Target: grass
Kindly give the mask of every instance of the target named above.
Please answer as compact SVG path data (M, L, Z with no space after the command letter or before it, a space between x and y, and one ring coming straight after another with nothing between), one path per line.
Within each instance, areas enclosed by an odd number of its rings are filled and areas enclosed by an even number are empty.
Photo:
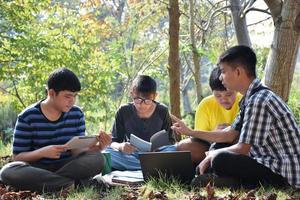
M196 189L191 189L186 186L184 186L175 181L170 181L164 182L164 180L151 180L137 188L135 187L123 187L119 186L112 188L109 192L104 195L99 193L94 190L88 189L81 191L76 192L67 198L68 200L83 199L92 199L115 200L123 200L132 199L130 200L138 199L142 200L155 199L165 199L162 197L164 193L168 200L183 200L202 199L199 197L209 200L208 195L208 191L206 188ZM277 200L284 200L288 199L299 200L300 198L300 191L294 190L296 189L280 190L272 188L267 188L261 187L254 191L254 199L267 199L270 194L277 194ZM214 196L220 199L233 199L233 197L237 197L234 199L251 199L247 197L249 194L249 190L242 189L234 191L232 191L228 188L220 189L213 188Z
M199 189L195 188L191 188L185 185L180 184L176 179L170 179L166 177L162 177L162 178L158 180L152 179L148 181L144 184L138 187L121 186L113 187L107 191L102 191L96 190L92 188L85 188L71 191L70 195L66 198L58 198L57 196L44 194L44 199L59 199L76 200L80 199L85 200L93 199L114 200L122 200L131 199L129 200L140 199L163 199L164 195L170 200L191 200L202 199L199 197L203 197L208 200L208 194L209 192L207 188L203 188ZM277 199L279 200L283 199L300 200L300 191L292 188L288 189L280 189L260 187L254 193L256 199L267 199L268 195L273 193L277 195ZM249 192L249 190L242 189L233 191L227 188L221 189L213 188L214 195L220 198L231 199L228 197L239 197L236 199L246 199ZM11 145L4 145L0 140L0 156L2 157L7 156L11 154ZM0 168L5 164L1 159ZM160 197L161 198L156 198L156 196Z
M0 140L0 157L2 157L6 156L11 155L11 151L12 145L11 143L7 144L3 144L2 140L1 142Z

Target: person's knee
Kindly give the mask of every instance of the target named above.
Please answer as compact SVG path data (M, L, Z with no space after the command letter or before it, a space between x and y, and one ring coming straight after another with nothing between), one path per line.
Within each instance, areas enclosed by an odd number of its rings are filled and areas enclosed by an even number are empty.
M100 173L103 168L105 164L105 162L104 155L100 152L96 152L94 153L93 154L94 159L92 159L96 166L100 166L98 167L102 169L98 169L100 170Z
M28 164L25 163L20 161L17 161L9 163L2 167L1 171L0 172L0 179L3 183L10 184L17 182L20 177L17 169L21 168L20 167L20 166L24 166Z
M0 172L0 181L4 182L2 183L7 183L11 181L9 181L11 177L11 174L13 174L9 168L4 169L2 168Z
M177 147L177 151L184 151L189 150L189 145L191 144L191 140L188 138L189 139L185 139L178 142Z
M100 152L86 152L85 156L89 157L88 158L88 166L90 169L88 170L92 173L90 174L97 174L101 172L105 164L105 162L103 154Z
M211 162L211 166L214 172L218 175L222 174L223 171L227 162L229 161L229 156L227 152L221 152L219 153L213 158Z
M208 146L199 142L195 141L193 141L190 139L186 139L184 140L183 140L178 143L178 147L177 150L180 151L190 151L191 153L192 160L194 163L198 163L204 159L205 157L205 151L209 150L208 149Z

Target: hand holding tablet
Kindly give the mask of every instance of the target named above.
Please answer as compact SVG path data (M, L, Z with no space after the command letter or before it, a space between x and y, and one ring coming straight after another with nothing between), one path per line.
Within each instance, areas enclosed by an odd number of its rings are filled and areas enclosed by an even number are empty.
M98 142L97 137L98 136L75 136L65 144L68 150L69 149L78 149L90 147L94 145Z

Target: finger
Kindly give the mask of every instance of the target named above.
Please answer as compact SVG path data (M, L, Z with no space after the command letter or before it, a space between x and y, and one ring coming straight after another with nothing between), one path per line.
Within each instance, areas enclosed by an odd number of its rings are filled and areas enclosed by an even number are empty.
M175 127L181 127L182 123L177 122L172 125Z
M106 146L110 145L111 141L112 140L108 138L104 138L106 139L102 140L102 143L100 143L104 146Z
M60 158L60 154L55 154L54 157L55 158L57 159Z
M209 160L204 159L200 164L199 167L200 165L200 174L204 174L204 173L209 166L210 163Z
M174 115L172 114L170 114L171 119L176 122L182 121Z
M101 127L99 130L99 134L98 132L99 136L100 136L104 134L106 134L106 133Z
M177 127L171 127L172 130L175 131L176 134L181 134L179 128Z
M57 151L61 152L66 150L67 148L67 146L65 145L58 145L60 146L56 146L55 149Z
M182 135L183 134L179 131L174 132L178 135Z
M135 146L131 145L130 148L133 152L134 151L137 149Z

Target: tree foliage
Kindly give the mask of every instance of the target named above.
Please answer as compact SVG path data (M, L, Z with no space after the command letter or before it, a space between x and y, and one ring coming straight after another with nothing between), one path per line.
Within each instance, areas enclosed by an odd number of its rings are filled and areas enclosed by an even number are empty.
M74 71L79 77L83 86L78 99L78 103L83 109L88 123L89 129L93 131L100 126L109 131L116 109L123 103L129 101L128 95L131 81L138 73L146 73L156 78L159 88L158 100L170 106L169 92L168 63L169 20L168 18L169 0L114 0L92 1L70 0L12 0L10 1L2 1L0 5L0 89L2 93L7 95L19 112L27 106L46 97L45 89L48 73L59 67L67 67ZM193 9L189 9L189 2L181 0L179 4L180 23L179 38L180 86L183 104L178 106L185 108L182 117L196 107L196 80L192 62L193 56L199 56L200 72L199 80L202 84L202 90L201 97L211 93L207 86L208 76L220 53L236 42L230 14L228 1L193 1ZM191 41L189 23L191 13L193 17L194 29L193 41ZM261 59L263 66L265 59ZM259 70L264 71L263 67Z
M133 78L139 73L148 73L158 78L166 76L166 53L165 42L162 38L168 38L164 34L166 23L164 17L167 13L166 6L162 4L155 5L153 1L149 1L150 5L134 1L115 1L115 5L105 1L101 3L94 1L49 1L27 0L23 1L7 1L0 4L1 31L0 36L1 45L0 50L0 80L6 84L1 84L2 91L13 96L19 111L31 104L45 97L46 80L50 72L59 67L67 67L74 71L79 76L83 87L78 100L85 113L88 122L100 124L104 129L109 129L115 111L122 102L128 101L128 89Z

